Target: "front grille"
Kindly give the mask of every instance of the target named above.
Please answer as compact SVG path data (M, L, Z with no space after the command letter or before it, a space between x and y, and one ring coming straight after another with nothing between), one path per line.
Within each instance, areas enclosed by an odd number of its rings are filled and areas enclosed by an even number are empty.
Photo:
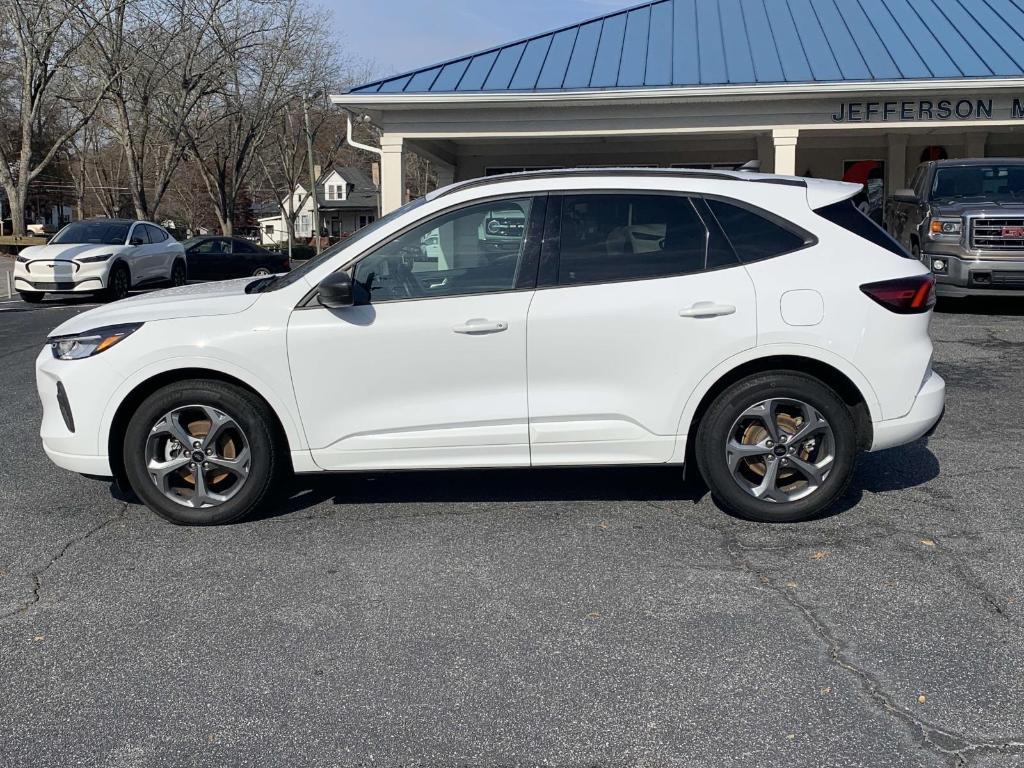
M972 221L971 228L970 245L972 249L979 250L1012 251L1024 251L1024 217L1014 217L1010 218L979 218Z
M73 282L44 282L28 281L31 286L38 290L65 291L74 290L77 284Z
M993 288L1016 289L1024 289L1024 271L992 271L991 284Z

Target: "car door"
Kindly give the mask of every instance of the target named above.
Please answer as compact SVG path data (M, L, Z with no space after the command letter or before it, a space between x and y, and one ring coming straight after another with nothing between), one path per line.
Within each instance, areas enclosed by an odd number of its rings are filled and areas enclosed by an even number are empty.
M166 231L161 228L151 224L146 224L145 227L150 240L150 244L152 263L152 280L166 280L170 279L173 260L176 254L174 246L176 241L168 235Z
M227 268L225 260L229 258L229 247L225 238L214 238L204 238L189 248L188 257L188 271L190 279L205 280L214 280L221 279Z
M230 260L232 277L252 276L259 267L269 268L261 257L262 251L253 244L241 239L236 238L232 240L232 255Z
M137 222L133 225L128 242L133 246L124 256L129 262L133 285L146 282L152 278L153 268L151 246L149 236L144 223Z
M538 465L661 463L670 461L676 454L680 418L686 401L703 378L722 361L756 344L756 304L753 284L702 201L680 195L631 193L568 194L549 200L547 243L560 242L556 259L545 246L539 285L528 318L528 393L532 463Z
M329 311L318 304L292 312L288 334L289 356L296 397L315 462L328 470L529 465L526 365L527 313L535 283L545 197L526 197L460 207L412 227L369 253L352 268L357 306ZM535 227L520 226L518 236L492 240L485 223L498 212L514 211ZM429 254L424 249L423 242L436 234L439 245Z

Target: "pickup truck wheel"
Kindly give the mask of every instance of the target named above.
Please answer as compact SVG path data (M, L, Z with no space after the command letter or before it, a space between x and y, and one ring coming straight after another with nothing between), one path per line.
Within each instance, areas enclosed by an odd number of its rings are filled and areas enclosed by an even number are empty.
M34 304L43 301L45 294L41 292L23 292L19 291L18 293L20 298L25 302Z
M728 511L760 522L797 522L816 517L834 504L845 492L852 477L857 449L856 425L849 408L837 394L818 379L796 372L777 371L760 374L729 387L716 399L700 422L696 439L696 459L701 472L718 504Z
M124 468L133 490L150 509L163 518L178 525L201 526L225 524L242 519L266 503L288 465L284 449L273 427L275 419L267 404L251 392L225 382L199 379L168 384L145 399L130 419L123 443Z

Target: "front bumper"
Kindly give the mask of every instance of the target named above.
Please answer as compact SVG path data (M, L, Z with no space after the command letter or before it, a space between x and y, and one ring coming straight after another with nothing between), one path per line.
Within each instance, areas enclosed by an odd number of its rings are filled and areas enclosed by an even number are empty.
M947 269L940 273L934 273L936 278L936 291L939 296L954 297L981 296L1024 296L1024 259L966 259L939 253L929 253L924 256L924 262L930 269L935 259L940 259L946 263Z
M78 473L106 477L112 476L105 437L101 437L101 421L110 396L124 379L122 374L101 357L70 361L56 360L47 346L42 349L36 361L36 384L43 411L40 433L46 455L59 467ZM65 407L62 413L58 384L64 389Z
M874 440L870 450L873 452L911 443L933 432L944 414L945 408L945 381L936 373L932 372L922 386L909 413L901 418L877 422L873 424Z
M80 292L84 293L100 291L105 288L105 276L107 269L107 262L91 264L78 264L74 262L59 263L58 267L51 269L45 269L39 265L46 262L40 260L26 265L21 262L16 263L13 275L14 287L18 292L76 293Z

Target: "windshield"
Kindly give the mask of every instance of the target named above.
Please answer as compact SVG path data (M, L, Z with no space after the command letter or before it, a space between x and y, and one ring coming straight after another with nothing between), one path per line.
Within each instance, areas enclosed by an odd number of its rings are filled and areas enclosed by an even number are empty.
M968 199L981 199L994 202L1007 201L1024 202L1024 164L987 164L979 165L944 167L937 170L932 184L931 197L933 201Z
M83 221L71 223L63 229L51 240L51 244L86 244L109 245L124 245L128 234L130 223L121 221L99 220Z
M271 291L278 290L294 284L341 251L365 239L396 218L420 206L425 202L425 198L418 198L363 228L350 237L332 246L285 275L275 277L270 283L254 290Z

